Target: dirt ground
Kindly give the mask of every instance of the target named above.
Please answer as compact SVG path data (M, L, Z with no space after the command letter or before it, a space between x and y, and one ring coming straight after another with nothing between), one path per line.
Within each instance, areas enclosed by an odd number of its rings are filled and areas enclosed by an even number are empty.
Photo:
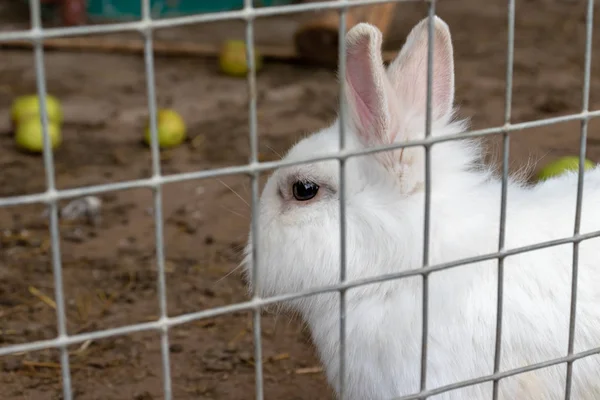
M152 173L150 151L139 142L148 113L143 59L136 56L47 52L46 65L48 91L60 98L65 109L64 143L55 154L56 185L62 189L149 177ZM61 221L61 250L69 335L157 319L158 312L152 192L144 188L102 194L101 220L96 225L85 220ZM236 270L249 225L249 181L244 175L165 185L164 202L168 311L171 316L247 300L245 286ZM162 153L162 171L165 175L246 163L249 155L246 81L220 75L214 60L156 58L156 83L159 107L175 107L187 121L190 139L181 147ZM580 111L585 39L585 4L566 0L519 0L517 8L512 122L554 117ZM48 225L41 205L0 208L0 346L52 338L57 334ZM253 348L250 313L244 312L178 326L170 331L170 353L174 399L254 399ZM462 116L471 117L475 129L503 124L506 53L506 1L453 0L440 2L437 13L450 24L455 44L457 100ZM327 69L268 63L259 76L258 125L262 158L275 159L300 137L324 126L334 118L337 101L336 73ZM76 399L162 399L161 355L158 333L143 333L91 342L71 347L72 384ZM331 399L331 395L306 331L298 321L265 313L263 320L264 383L266 399ZM10 135L8 111L14 96L35 91L32 52L1 50L0 55L0 197L41 192L46 188L42 157L18 153ZM0 399L62 399L58 351L48 350L0 358ZM511 143L511 169L518 170L529 165L533 174L540 165L559 156L578 153L580 123L572 122L513 133ZM426 12L422 4L398 5L393 32L385 47L398 49L408 31ZM187 34L205 38L214 33L242 35L244 26L221 23L208 27L191 27ZM588 159L600 162L600 125L594 121L589 124ZM593 62L590 110L600 107L600 63ZM3 8L4 29L20 26L16 15L26 21L27 16ZM267 21L257 20L257 40L273 38ZM487 140L490 162L499 158L499 140ZM593 48L599 50L600 32L595 28ZM175 36L175 29L161 34Z

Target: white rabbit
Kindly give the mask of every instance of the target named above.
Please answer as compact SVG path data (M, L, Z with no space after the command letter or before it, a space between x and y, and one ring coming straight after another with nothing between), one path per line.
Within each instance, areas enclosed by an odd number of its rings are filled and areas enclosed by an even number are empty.
M272 173L259 202L257 293L262 297L292 293L339 283L340 274L339 162L332 160L283 168ZM346 164L347 280L356 280L423 267L425 153L421 147L349 158ZM417 276L352 288L347 293L345 398L350 400L385 399L419 393L422 321L422 277ZM381 56L382 35L375 27L361 22L347 33L346 97L348 116L346 146L351 150L424 138L426 106L428 19L414 27L396 60L385 70ZM498 263L496 259L434 272L429 277L427 390L493 373L496 320ZM513 255L505 259L501 372L565 356L568 348L573 244L562 245ZM431 147L431 213L429 266L498 251L501 180L480 163L480 147L473 141L447 141ZM515 179L509 181L506 229L506 249L572 236L576 204L577 178L576 171L529 187ZM600 347L600 238L581 241L580 249L575 353ZM331 385L339 393L339 293L332 292L289 301L289 306L306 320ZM464 121L454 121L454 70L451 37L447 25L436 16L433 53L432 136L453 135L466 129ZM539 400L564 399L567 367L565 363L501 379L499 397L505 400ZM574 361L571 399L600 399L600 356L594 355ZM286 161L302 159L338 150L339 122L298 142L285 157ZM600 231L600 167L586 172L580 233ZM432 399L492 399L491 381L428 397ZM247 281L252 282L251 235L244 262Z

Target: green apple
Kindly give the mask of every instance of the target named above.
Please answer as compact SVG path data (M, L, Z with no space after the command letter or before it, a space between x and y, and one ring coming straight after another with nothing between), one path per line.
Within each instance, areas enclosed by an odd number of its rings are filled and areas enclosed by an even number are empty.
M20 122L33 118L37 119L41 115L40 106L40 100L38 95L26 95L16 98L11 107L11 120L14 129L18 126ZM57 98L49 94L46 97L46 107L49 121L59 125L63 123L63 113L61 105Z
M44 142L42 124L39 118L34 117L20 122L16 127L15 138L17 146L22 149L31 152L36 152L38 153L43 151ZM48 126L48 133L50 137L51 147L54 149L58 147L62 141L62 136L60 127L57 123L51 122Z
M221 70L225 73L232 76L243 77L247 75L249 71L249 69L246 57L246 45L244 41L240 40L228 40L223 43L219 56L219 62ZM255 68L257 72L262 68L262 57L255 48L254 54L255 62Z
M167 109L160 109L157 114L157 128L159 147L162 148L171 148L179 145L186 139L186 126L181 116L173 110ZM149 145L151 144L151 138L150 125L148 124L146 128L144 139L145 143Z
M559 159L547 165L539 172L538 177L539 180L544 180L561 175L569 171L578 171L579 167L579 156L566 156ZM584 162L584 167L586 171L594 167L594 163L586 159Z

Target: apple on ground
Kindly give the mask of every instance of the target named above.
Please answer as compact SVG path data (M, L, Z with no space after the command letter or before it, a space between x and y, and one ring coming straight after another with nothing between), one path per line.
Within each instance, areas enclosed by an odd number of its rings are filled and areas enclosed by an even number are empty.
M566 156L559 159L547 165L539 172L538 177L539 180L545 180L554 177L559 176L569 171L578 171L579 167L579 156ZM586 171L594 167L594 163L586 159L584 162L584 167Z
M41 115L40 106L40 100L37 94L33 95L26 95L16 98L11 108L11 121L14 129L23 121L33 118L37 119ZM45 103L49 121L58 125L61 125L63 121L63 114L62 107L58 99L48 93Z
M44 145L44 141L42 124L39 118L32 118L22 121L16 126L15 138L17 146L23 150L30 152L34 152L38 153L43 151ZM54 150L62 143L62 135L59 124L51 121L48 125L48 133L50 137L51 146Z
M219 56L219 62L221 70L225 73L232 76L243 77L247 75L249 71L246 55L246 43L241 40L228 40L223 43ZM258 71L262 68L262 57L255 48L254 54L255 64L255 70Z
M159 148L171 148L179 145L186 139L186 128L185 123L180 115L173 110L167 109L159 109L157 115L157 129ZM148 124L145 131L144 140L147 145L151 145L151 135L150 124Z

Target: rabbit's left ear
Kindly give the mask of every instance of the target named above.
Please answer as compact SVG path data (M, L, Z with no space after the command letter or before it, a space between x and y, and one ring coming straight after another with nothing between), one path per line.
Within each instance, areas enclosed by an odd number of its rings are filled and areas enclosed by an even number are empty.
M387 75L394 89L395 94L399 101L403 114L422 120L424 127L427 103L428 45L428 38L429 18L425 18L418 23L409 34L399 55L388 68ZM450 118L452 114L454 98L454 74L453 49L450 31L447 25L443 20L436 16L433 20L433 38L431 115L433 121Z
M376 27L366 23L359 23L352 28L346 36L346 63L345 88L345 100L349 107L349 115L354 128L359 137L365 146L373 145L380 146L393 143L398 132L399 124L396 101L393 88L386 74L381 54L382 34ZM380 156L388 162L394 162L392 152L383 152Z

